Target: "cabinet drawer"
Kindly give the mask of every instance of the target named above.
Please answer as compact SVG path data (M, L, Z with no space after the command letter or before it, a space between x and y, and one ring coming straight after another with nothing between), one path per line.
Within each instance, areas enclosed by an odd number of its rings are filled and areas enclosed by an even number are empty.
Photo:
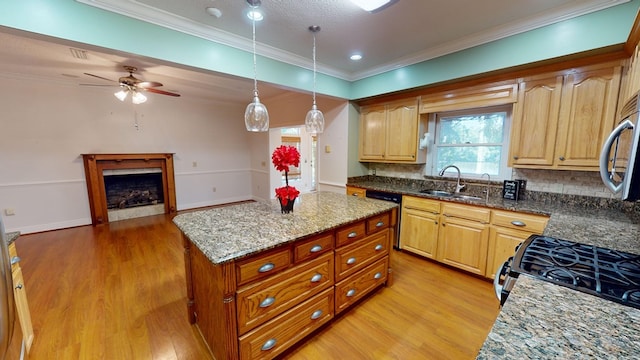
M491 213L489 209L471 206L468 206L450 203L447 203L442 205L442 214L447 217L453 217L471 220L476 221L483 223L488 224L490 220L490 215Z
M304 241L294 246L294 262L298 263L303 261L317 256L328 251L333 249L334 239L333 232L321 235Z
M402 202L402 209L410 209L424 211L429 212L435 214L440 214L440 202L435 200L431 200L427 199L408 196L404 196Z
M352 196L360 197L365 198L366 196L366 189L354 187L347 186L346 189L346 191L347 195Z
M333 318L334 314L334 291L332 287L299 305L260 327L239 338L240 350L240 359L272 359L319 327Z
M242 285L254 280L264 278L287 268L291 263L291 252L290 247L287 246L261 255L237 262L236 264L237 284Z
M366 226L364 220L341 228L336 232L336 247L342 246L357 240L364 238L366 235Z
M385 257L353 276L348 278L336 285L335 296L336 315L339 313L386 281L388 270L388 257Z
M492 214L492 224L495 225L509 228L527 231L533 233L541 234L544 230L548 221L548 217L539 215L528 214L506 211L494 210Z
M367 222L367 234L372 234L379 231L386 229L390 226L390 214L389 212L381 214L368 219Z
M258 283L250 285L238 291L237 296L237 312L239 333L242 334L278 315L311 296L333 285L334 263L333 253L328 253L316 259L287 270Z
M389 248L389 231L387 230L372 235L361 242L335 250L336 281L339 281L367 266L384 256L388 254Z

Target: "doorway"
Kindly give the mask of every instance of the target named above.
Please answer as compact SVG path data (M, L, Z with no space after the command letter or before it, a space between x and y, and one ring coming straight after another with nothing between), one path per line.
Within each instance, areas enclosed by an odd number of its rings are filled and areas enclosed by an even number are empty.
M298 127L287 127L270 129L270 147L271 152L280 145L293 146L300 152L300 163L298 168L290 168L288 176L290 186L294 186L302 193L312 192L317 190L317 136L307 133L303 125ZM282 187L285 183L284 173L280 173L271 165L270 170L271 188ZM276 194L271 194L272 199Z

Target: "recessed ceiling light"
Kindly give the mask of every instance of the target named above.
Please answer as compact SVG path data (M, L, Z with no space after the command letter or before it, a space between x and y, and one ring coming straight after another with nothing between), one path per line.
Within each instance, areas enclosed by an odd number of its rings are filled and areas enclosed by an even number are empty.
M208 14L217 18L220 18L222 15L222 11L219 9L215 7L207 7L205 10Z
M252 9L247 12L247 17L251 20L260 21L264 18L262 13L257 9Z
M398 1L399 0L352 0L350 1L364 10L370 12L374 12L378 10L381 10L386 7L389 6Z
M354 54L350 56L350 59L356 61L357 61L362 59L362 55L360 54Z

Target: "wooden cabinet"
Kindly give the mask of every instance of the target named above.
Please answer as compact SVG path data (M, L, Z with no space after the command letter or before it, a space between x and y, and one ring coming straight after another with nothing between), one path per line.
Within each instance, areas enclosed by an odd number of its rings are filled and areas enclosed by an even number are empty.
M533 234L541 234L544 230L548 221L548 217L540 215L526 214L508 211L493 210L492 215L490 231L486 272L485 276L489 278L494 278L497 270L508 258L514 255L516 247L523 241Z
M349 186L347 186L346 189L346 194L350 196L363 197L363 198L366 197L366 189Z
M481 275L485 275L489 232L490 210L478 207L451 203L443 203L438 242L437 259L446 264L457 267L472 273Z
M389 250L391 246L392 210L338 227L337 228L241 259L214 264L183 234L189 317L190 322L196 323L215 359L272 359L323 325L331 321L336 314L345 310L380 286L389 281Z
M402 207L402 221L400 227L400 246L403 251L407 251L480 275L493 278L496 270L507 258L514 255L516 246L533 234L541 234L549 221L547 216L508 211L412 196L403 196Z
M365 162L412 163L424 163L426 159L426 151L418 149L419 135L425 131L425 124L421 119L418 112L418 98L392 102L376 105L365 106L360 109L359 160Z
M435 259L438 240L438 236L440 211L440 203L439 201L409 196L403 196L400 230L400 248L407 251L418 254L425 257Z
M621 66L609 64L580 69L566 74L552 74L523 79L519 86L518 102L515 107L511 134L510 157L510 165L514 167L583 170L598 171L600 149L604 141L612 129L616 118L616 111L621 79Z
M22 272L19 263L20 259L17 254L15 243L15 241L9 245L9 253L11 261L13 283L14 287L14 296L17 315L23 335L23 340L25 344L27 352L29 352L34 339L34 334L27 297Z

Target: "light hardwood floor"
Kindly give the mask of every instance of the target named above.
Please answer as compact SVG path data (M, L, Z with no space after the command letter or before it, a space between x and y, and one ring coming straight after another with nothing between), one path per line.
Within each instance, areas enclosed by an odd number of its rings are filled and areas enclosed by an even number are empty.
M30 359L211 359L206 346L195 329L187 321L184 263L180 234L167 214L117 222L97 227L87 226L22 236L15 243L20 256L35 333ZM500 310L489 282L414 256L394 251L392 257L395 281L392 287L384 287L284 356L288 359L474 359Z

